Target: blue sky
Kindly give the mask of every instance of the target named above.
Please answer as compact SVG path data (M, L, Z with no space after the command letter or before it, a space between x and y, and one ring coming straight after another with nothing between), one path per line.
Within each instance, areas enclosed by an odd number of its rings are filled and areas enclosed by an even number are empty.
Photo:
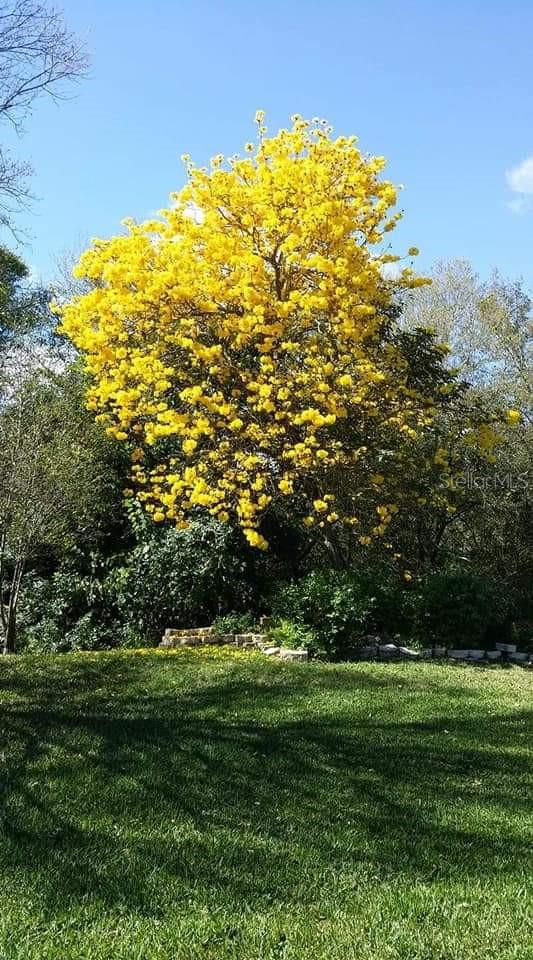
M439 258L468 257L483 275L494 266L533 285L533 158L533 98L531 58L533 7L531 0L449 0L445 3L378 0L268 0L199 0L195 2L130 0L64 0L66 22L87 40L92 62L90 73L67 103L39 102L15 151L35 165L34 190L39 199L31 214L19 222L31 235L21 254L44 278L53 275L55 258L95 237L116 233L125 215L141 219L165 205L168 193L184 183L181 155L186 152L201 163L217 152L236 153L252 135L254 111L265 108L269 130L287 124L290 113L328 117L338 133L357 133L362 150L387 156L389 178L406 186L400 198L406 216L394 239L399 252L414 244L422 251L417 265L424 268Z

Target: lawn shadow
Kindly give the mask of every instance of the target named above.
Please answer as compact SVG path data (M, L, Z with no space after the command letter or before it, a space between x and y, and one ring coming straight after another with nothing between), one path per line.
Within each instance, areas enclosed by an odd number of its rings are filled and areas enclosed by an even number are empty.
M300 883L302 871L366 874L383 879L486 878L507 873L527 876L531 852L521 827L532 806L522 786L528 782L527 732L531 733L531 711L501 712L488 718L460 702L460 686L442 689L449 711L422 719L356 713L348 723L350 696L362 691L382 694L398 686L398 675L332 668L315 675L290 666L281 677L237 674L226 681L158 695L142 681L149 664L144 657L78 661L53 677L44 668L36 683L20 670L0 683L12 696L0 709L5 750L0 795L3 867L34 875L42 905L54 912L69 903L93 900L155 916L166 908L157 890L178 885L183 892L225 890L227 896L244 906L271 897L273 882L281 903L316 897ZM338 692L342 705L327 702L322 713L305 709L311 698ZM423 695L424 681L404 673L400 685L411 694Z

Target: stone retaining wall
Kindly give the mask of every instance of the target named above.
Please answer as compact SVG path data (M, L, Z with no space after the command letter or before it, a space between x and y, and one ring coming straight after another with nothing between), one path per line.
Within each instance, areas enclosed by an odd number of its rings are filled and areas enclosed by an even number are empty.
M205 628L173 629L167 629L159 646L163 648L171 648L188 646L229 645L242 648L255 649L267 655L298 661L308 660L308 651L304 649L292 649L274 646L268 639L267 635L263 633L231 634L217 635L212 627Z
M425 659L449 659L466 662L488 662L499 661L515 663L533 667L533 654L516 651L511 645L497 644L495 650L473 649L459 649L440 647L434 647L416 650L393 643L380 643L376 642L361 648L358 654L360 660ZM257 650L267 655L298 661L308 660L308 651L302 648L296 650L275 646L270 642L266 633L227 634L221 635L216 634L212 626L203 628L167 629L159 646L163 648L210 645L228 645Z
M517 651L510 645L504 644L496 645L497 649L493 650L477 649L460 649L440 647L434 647L417 650L391 643L385 644L375 643L361 648L358 656L363 660L412 659L449 659L466 662L484 662L501 661L533 666L533 654Z

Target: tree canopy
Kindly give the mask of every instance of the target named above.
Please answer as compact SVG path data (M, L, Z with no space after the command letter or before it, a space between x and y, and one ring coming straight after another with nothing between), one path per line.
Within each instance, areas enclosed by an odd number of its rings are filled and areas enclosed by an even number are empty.
M426 283L407 265L392 279L385 268L401 258L383 243L398 221L395 186L380 177L385 159L362 155L354 137L334 137L326 122L293 117L291 128L268 137L262 112L257 113L258 141L246 145L244 157L213 157L209 169L195 167L186 156L188 181L159 219L140 224L125 220L126 235L97 241L80 259L76 274L92 286L62 309L62 329L84 353L92 381L88 401L111 435L130 444L135 490L156 522L169 519L180 526L199 505L221 520L236 518L252 546L267 546L260 522L273 503L285 498L294 514L306 527L353 526L362 544L385 531L397 509L395 479L402 479L409 447L429 427L455 386L443 361L446 351L426 331L401 331L396 323L398 294Z

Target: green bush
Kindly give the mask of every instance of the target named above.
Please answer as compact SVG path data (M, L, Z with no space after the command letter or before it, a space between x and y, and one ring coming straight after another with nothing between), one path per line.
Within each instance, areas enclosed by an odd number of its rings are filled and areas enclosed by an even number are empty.
M356 573L348 573L326 570L314 572L298 581L279 585L274 591L270 602L274 616L287 617L312 629L316 651L332 659L349 659L373 634L385 639L399 637L413 643L462 648L493 646L495 640L509 640L511 606L502 589L489 578L464 570L439 571L428 574L412 589L407 589L382 568ZM526 640L522 640L523 650L527 648Z
M214 632L219 636L230 634L235 634L252 633L258 631L257 620L251 613L239 613L233 612L216 618L213 622Z
M313 631L309 628L298 622L286 619L280 619L269 628L268 633L269 639L276 646L294 649L306 648L312 653L316 652L317 648L316 641Z
M259 590L251 548L243 548L231 526L206 518L192 522L187 530L159 529L154 524L141 530L145 539L131 549L107 558L96 552L85 555L73 552L49 578L28 577L20 601L20 646L37 651L58 651L123 646L133 647L158 643L166 627L187 627L204 626L228 611L236 611L245 630L253 628L254 619L251 613L242 618L238 611L253 610L258 604Z
M369 635L377 632L386 636L402 632L406 627L402 606L402 591L400 586L381 572L360 574L331 570L314 571L297 582L281 584L275 589L271 598L271 608L274 616L287 616L311 629L314 637L314 645L317 652L332 659L351 658L366 641Z
M20 647L34 652L64 652L81 649L97 649L113 647L120 643L120 625L113 624L113 613L116 613L104 590L105 575L108 568L106 562L96 554L91 554L83 560L83 571L76 565L81 558L72 556L49 578L29 577L24 584L19 604L19 629Z
M48 653L68 652L70 648L65 641L65 634L58 624L51 619L45 619L37 624L26 627L22 633L19 633L19 649L29 652Z
M520 620L512 624L512 628L510 632L510 642L515 643L520 651L529 652L533 653L533 620Z
M114 600L120 622L135 630L150 643L158 642L166 627L193 627L210 625L218 616L227 612L253 609L257 594L248 552L236 548L235 533L230 526L218 523L210 519L194 522L185 530L168 529L159 531L124 557L122 565L115 568L107 579L106 587Z
M413 625L413 635L425 645L431 644L459 648L474 648L492 646L495 639L507 639L509 616L509 603L498 586L489 578L464 570L434 572L426 576L412 592L409 599L410 613Z

